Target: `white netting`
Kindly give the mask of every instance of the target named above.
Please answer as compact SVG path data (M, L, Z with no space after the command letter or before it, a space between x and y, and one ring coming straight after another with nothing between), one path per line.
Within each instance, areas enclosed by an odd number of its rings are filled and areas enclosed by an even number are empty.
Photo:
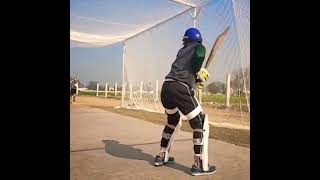
M124 108L133 108L159 112L164 112L160 100L161 88L166 74L170 71L170 67L175 58L178 51L182 46L182 36L187 28L193 27L194 23L193 19L190 15L194 14L193 7L197 6L196 27L202 32L203 43L207 50L206 60L217 37L229 26L230 29L222 46L217 52L213 62L208 69L210 74L209 84L218 82L225 83L227 74L231 74L231 105L240 110L242 118L248 114L250 105L249 101L250 83L250 4L249 0L212 0L208 2L204 0L164 0L160 1L146 0L131 1L127 0L123 1L110 0L106 1L71 1L70 47L98 47L105 46L119 42L124 42L124 68L123 79L125 84L123 102ZM221 95L217 95L218 99L214 96L220 92L209 93L209 85L202 95L203 103L220 105L225 103ZM199 3L203 5L198 7Z
M178 51L182 46L182 35L186 29L193 26L193 20L189 13L189 11L180 15L175 18L126 41L125 62L125 80L127 87L127 93L125 97L125 106L144 109L146 110L163 112L163 108L159 100L161 87L165 76L168 73ZM244 72L242 71L249 67L250 63L249 53L250 49L249 39L250 41L249 27L250 23L249 14L249 1L243 0L235 2L228 0L220 0L211 2L207 5L201 7L196 23L197 27L202 33L204 41L203 43L207 49L207 53L206 57L208 57L211 49L216 38L230 25L230 30L222 46L217 52L214 62L210 65L209 70L211 77L208 83L220 81L225 82L227 74L231 74L233 92L244 91L244 80L247 85L246 90L249 90L248 81L249 83L249 75L242 79ZM248 101L244 98L240 104L241 106L246 105ZM130 94L130 86L134 87ZM140 85L143 89L140 93Z
M178 51L182 44L182 36L185 30L190 27L190 23L192 23L190 16L187 12L155 28L151 29L140 35L128 40L125 42L126 46L125 59L125 81L128 85L132 84L133 87L140 87L142 82L143 92L141 97L140 91L134 91L132 101L126 98L126 105L130 105L132 107L156 111L163 111L159 101L155 101L159 97L156 97L156 83L158 80L158 93L164 80L164 76L169 72L172 63ZM159 92L157 96L161 96Z
M70 26L70 41L71 47L97 47L109 45L126 39L172 16L189 8L190 7L171 1L163 0L165 1L141 0L132 1L130 0L123 0L120 2L116 0L110 0L106 1L96 0L87 1L81 0L73 0L71 3Z

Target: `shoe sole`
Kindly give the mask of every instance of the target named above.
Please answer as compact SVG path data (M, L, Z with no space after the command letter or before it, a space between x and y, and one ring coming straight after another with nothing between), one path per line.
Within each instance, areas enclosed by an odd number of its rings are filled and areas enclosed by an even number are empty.
M195 176L199 176L210 175L214 174L216 171L216 170L212 172L207 172L195 173L191 173L191 175Z
M155 162L154 165L158 167L158 166L162 166L167 164L171 164L175 162L176 161L169 161L165 163L163 162Z
M159 162L153 164L156 166L156 167L164 165L164 163L162 162L157 163Z

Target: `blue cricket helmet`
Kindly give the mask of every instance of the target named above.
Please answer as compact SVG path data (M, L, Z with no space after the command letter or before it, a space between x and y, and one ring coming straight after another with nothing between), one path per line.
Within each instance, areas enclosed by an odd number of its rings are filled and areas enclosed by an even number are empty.
M202 39L201 34L199 30L195 28L190 28L186 30L183 38L183 41L197 41L201 43L202 43Z

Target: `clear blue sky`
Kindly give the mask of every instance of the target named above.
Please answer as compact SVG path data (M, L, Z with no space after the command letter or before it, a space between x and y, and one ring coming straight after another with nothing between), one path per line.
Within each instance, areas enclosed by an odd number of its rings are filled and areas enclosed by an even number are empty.
M125 0L121 1L109 0L107 4L106 2L97 0L93 1L87 1L83 0L79 1L71 0L71 14L79 15L87 17L92 17L105 20L109 22L117 22L135 24L153 24L155 20L168 16L166 14L160 13L165 11L168 15L178 11L185 7L169 1L149 0L151 1L139 1ZM121 82L122 78L122 55L123 47L122 43L115 44L100 48L70 48L70 75L79 77L81 81L86 84L89 81L98 81L103 84L107 82L112 84L115 82ZM198 24L204 38L204 43L209 52L218 33L220 33L224 27L220 25L218 29L213 27L218 27L217 24L224 20L215 14L218 10L220 15L227 12L225 9L225 0L215 0L209 4L206 8L202 10L198 20ZM104 28L103 29L108 35L114 31L123 31L123 29ZM228 63L235 63L230 61L230 62L217 62L217 66L224 66ZM101 29L97 27L95 31L102 34ZM192 22L191 18L187 21L192 27ZM229 44L235 40L235 38L231 38ZM222 80L226 77L222 76L217 78ZM221 68L218 68L219 71L225 71ZM182 36L179 33L179 40ZM224 73L217 72L217 75ZM184 30L177 30L183 32ZM126 26L120 27L125 28ZM232 59L232 57L227 58Z
M122 46L121 42L116 44L105 47L99 48L70 48L70 73L72 76L76 76L80 78L81 82L86 83L91 80L95 81L99 81L102 83L108 82L109 83L121 82L122 75Z

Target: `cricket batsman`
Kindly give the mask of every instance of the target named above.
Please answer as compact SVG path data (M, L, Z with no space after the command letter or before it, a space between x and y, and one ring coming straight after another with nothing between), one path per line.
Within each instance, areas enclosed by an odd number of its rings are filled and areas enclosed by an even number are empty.
M191 174L196 176L199 175L210 175L216 172L215 166L210 166L208 163L208 146L209 130L208 117L203 111L198 101L194 96L195 95L194 91L195 87L199 89L203 88L205 83L209 77L209 73L205 68L201 68L205 57L206 51L205 47L202 44L202 38L199 30L195 28L190 28L185 31L183 38L183 47L179 50L175 60L172 65L169 74L165 77L165 81L163 84L161 94L161 100L167 115L167 122L162 133L160 152L156 157L154 162L155 166L161 166L167 163L174 162L174 158L169 156L170 149L173 143L174 136L175 134L182 124L181 120L188 120L190 125L193 130L194 158L194 163L191 169Z
M70 81L70 97L71 103L74 102L75 102L77 87L76 86L77 80L75 77L74 79ZM72 101L71 99L72 97Z

